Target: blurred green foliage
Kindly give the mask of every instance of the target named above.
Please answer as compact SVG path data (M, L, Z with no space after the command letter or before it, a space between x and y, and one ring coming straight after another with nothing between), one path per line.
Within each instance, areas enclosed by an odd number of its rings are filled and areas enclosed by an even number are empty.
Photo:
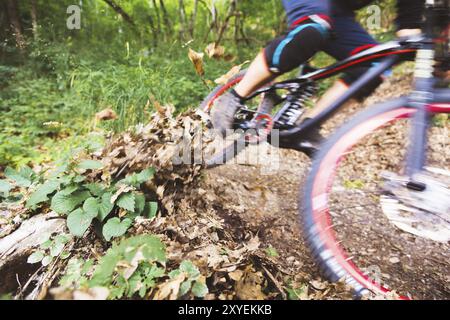
M8 165L15 166L44 162L57 158L83 143L86 133L97 129L119 131L140 122L144 122L153 108L150 97L162 104L172 103L178 112L196 106L210 90L197 75L187 56L188 47L201 53L208 44L216 40L227 15L230 0L207 0L198 2L197 13L192 34L186 30L194 11L194 0L184 0L187 23L182 23L179 13L179 0L163 0L171 25L165 25L160 0L114 0L132 20L132 25L102 0L84 0L77 2L81 7L81 30L70 30L66 27L67 7L74 2L69 0L51 1L37 0L37 33L32 33L31 1L16 0L27 45L24 53L16 48L14 35L8 24L6 16L0 13L0 39L0 98L0 169ZM285 15L280 0L239 0L237 8L239 20L232 17L221 42L231 59L210 59L205 56L205 79L210 87L214 86L214 80L226 72L233 66L252 59L258 50L269 40L285 30ZM105 108L111 108L119 115L117 120L95 124L94 115ZM384 36L389 30L393 1L389 0L383 4L386 17L380 38ZM334 61L323 54L316 58L315 65L325 65ZM214 3L217 26L212 27L213 19L211 12ZM363 11L359 14L362 21L367 17ZM237 32L240 25L243 33Z

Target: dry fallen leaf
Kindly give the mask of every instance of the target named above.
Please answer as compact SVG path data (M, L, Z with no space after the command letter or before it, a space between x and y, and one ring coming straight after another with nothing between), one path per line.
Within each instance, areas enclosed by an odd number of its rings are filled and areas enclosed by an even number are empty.
M127 266L123 272L123 277L127 280L133 275L138 267L140 262L145 260L145 258L142 252L142 250L138 250L132 260L129 266Z
M93 287L95 288L90 288L85 291L78 290L73 293L73 299L76 300L105 300L107 299L109 295L109 291L107 288L101 287Z
M226 84L229 80L240 72L244 64L248 63L248 61L245 61L245 62L239 65L232 67L227 73L223 75L219 78L214 81L217 84L222 85Z
M111 198L111 203L114 204L118 198L122 193L126 193L134 189L133 188L133 187L123 184L121 185L120 185L118 190L116 192Z
M245 273L241 270L236 270L234 271L229 273L229 277L233 280L235 281L239 281L242 277L244 274Z
M114 120L118 118L118 117L114 110L110 109L112 108L108 108L96 113L95 117L97 121L99 121Z
M178 291L179 293L181 283L185 280L185 276L184 273L182 273L173 279L167 281L159 286L159 290L156 294L155 296L155 300L163 300L167 298L171 300L176 300L178 296Z
M193 64L197 73L199 76L203 76L204 75L203 60L204 55L203 53L199 53L189 48L188 56L191 61Z
M263 286L264 278L261 272L257 272L250 266L248 266L240 280L236 284L235 290L238 299L245 300L263 300L267 297L262 291Z
M205 49L205 51L209 58L213 58L218 59L224 56L225 50L226 49L222 46L217 46L216 43L210 43Z

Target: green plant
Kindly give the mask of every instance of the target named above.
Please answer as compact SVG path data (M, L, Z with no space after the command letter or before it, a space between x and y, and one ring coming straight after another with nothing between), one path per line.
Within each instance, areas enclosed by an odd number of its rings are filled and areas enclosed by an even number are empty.
M70 251L64 250L67 244L71 239L71 235L65 234L61 234L53 237L49 235L44 236L40 244L39 245L39 249L29 256L27 262L31 264L37 263L41 262L44 267L49 265L53 260L54 258L67 259L70 255Z
M351 180L348 179L343 181L343 184L346 189L362 189L365 187L365 183L364 181L359 179Z
M70 260L65 274L60 281L60 285L66 288L73 288L77 289L101 287L107 288L109 292L109 299L133 298L136 294L141 298L147 297L158 286L164 286L164 279L182 278L184 280L179 287L178 297L184 296L190 293L197 297L204 297L208 292L207 288L197 267L191 261L183 261L177 269L168 272L166 268L167 263L166 248L159 238L151 235L140 235L123 240L119 243L114 245L95 264L92 259L85 262L75 258Z
M181 277L183 281L180 286L180 289L178 293L178 298L187 294L190 290L195 297L204 297L208 293L208 289L206 285L203 281L199 269L190 261L183 261L180 265L179 269L174 270L169 273L169 278L174 279Z
M271 246L269 246L269 247L265 249L265 252L267 256L275 258L275 257L279 257L279 254L277 250Z
M84 160L78 163L72 163L55 177L37 186L27 202L27 207L34 209L41 204L50 202L50 208L59 214L67 216L67 226L71 234L78 237L82 237L94 219L103 224L103 235L107 241L114 237L121 237L131 225L134 218L140 215L152 218L157 214L157 202L147 201L143 193L139 191L139 187L153 177L154 169L150 168L114 183L109 184L86 181L86 177L82 175L83 172L101 169L103 166L101 162L93 160ZM120 212L122 218L114 217L107 218L114 212Z
M288 294L288 299L291 300L304 300L308 299L308 287L307 285L303 285L298 287L294 286L289 286L286 290Z
M30 167L24 166L17 170L10 167L7 167L4 172L5 178L0 180L0 200L5 203L14 202L19 202L22 198L22 194L13 191L26 189L36 182L39 178L33 171Z
M2 300L6 301L7 300L13 300L13 295L10 293L6 294L4 294L0 295L0 301Z

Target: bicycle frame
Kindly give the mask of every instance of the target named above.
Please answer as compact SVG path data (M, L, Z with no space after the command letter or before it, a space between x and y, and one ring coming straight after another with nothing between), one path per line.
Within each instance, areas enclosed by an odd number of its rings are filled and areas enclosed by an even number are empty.
M433 29L435 24L433 12L434 1L428 1L433 3L428 5L426 17L426 25L423 35L403 41L393 41L371 48L328 67L303 75L297 78L276 83L271 86L257 91L246 99L249 100L263 93L279 89L292 89L299 88L302 84L312 81L328 78L360 64L368 62L377 62L370 70L349 87L346 93L315 117L293 128L276 132L278 139L272 139L274 132L268 141L279 141L278 147L298 150L302 150L300 145L302 136L311 128L320 126L337 112L347 102L355 97L362 88L375 78L381 75L398 63L410 59L411 55L416 53L416 67L413 92L405 99L387 102L394 107L404 107L417 109L413 118L410 141L415 142L410 144L406 161L406 174L413 180L414 173L421 172L425 164L427 141L427 133L432 113L450 113L450 89L439 89L435 87L436 79L434 75L435 47ZM444 104L438 108L434 106L438 104Z

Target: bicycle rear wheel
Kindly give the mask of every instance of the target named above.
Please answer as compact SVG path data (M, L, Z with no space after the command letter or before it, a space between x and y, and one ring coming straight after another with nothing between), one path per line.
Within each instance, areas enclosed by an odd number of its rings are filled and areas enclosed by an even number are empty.
M391 298L450 298L450 290L448 275L450 247L448 243L438 243L400 230L393 221L384 214L380 201L384 193L382 176L385 171L401 173L408 139L409 119L416 110L400 106L407 101L402 98L393 102L378 106L362 113L343 127L322 146L314 161L301 197L300 214L305 237L315 259L326 276L332 281L343 280L354 289L358 297L370 292L386 296L395 289L396 294L391 294ZM443 128L432 128L430 140L441 139L429 146L430 164L450 171L448 160L450 156L448 132L450 127L448 121Z
M216 136L216 143L211 145L211 147L204 156L204 165L208 168L213 168L227 163L238 155L251 143L256 143L265 139L263 134L261 140L249 133L242 132L238 132L233 135L228 137L224 140ZM209 117L214 104L218 98L237 85L243 78L247 70L246 69L241 71L230 79L226 83L215 88L202 102L198 108L199 113L209 125L212 128ZM259 97L254 99L253 104L250 108L257 112L264 114L254 116L256 120L261 119L271 121L271 118L267 115L265 113L271 110L263 110L262 108L265 95L263 94ZM265 130L265 133L268 134L269 130Z

